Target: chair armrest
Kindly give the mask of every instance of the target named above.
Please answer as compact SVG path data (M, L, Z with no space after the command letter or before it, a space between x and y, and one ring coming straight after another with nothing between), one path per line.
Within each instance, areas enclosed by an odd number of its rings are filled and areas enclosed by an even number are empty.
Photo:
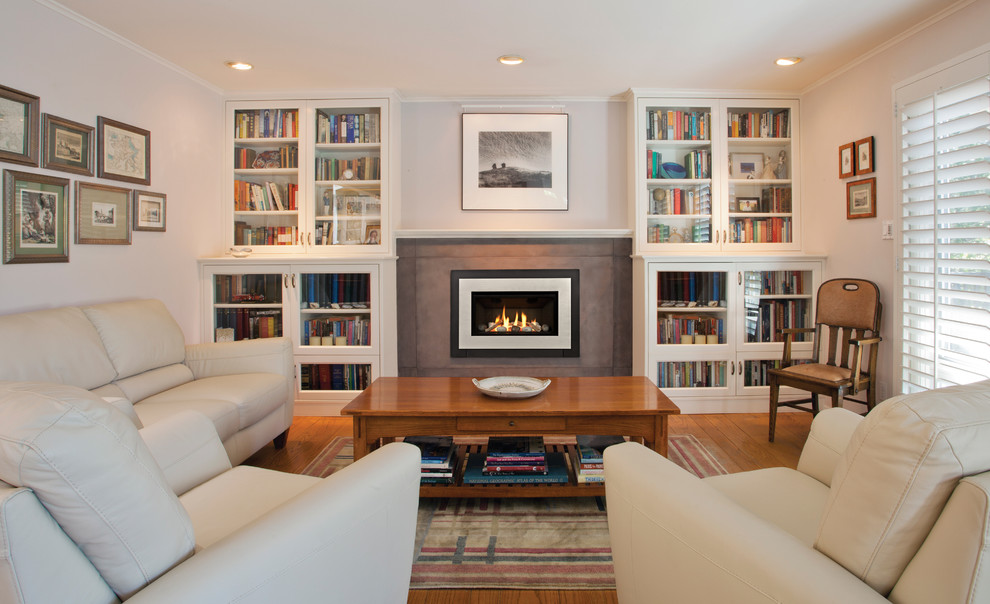
M659 593L666 602L792 603L813 604L888 601L824 554L806 546L781 529L757 517L677 465L637 443L624 443L607 448L604 457L609 528L618 600L624 604L656 603Z
M850 338L849 343L854 346L852 357L851 370L852 386L850 390L850 394L854 394L860 390L860 379L862 371L862 358L865 346L869 345L873 345L870 351L870 357L868 361L868 367L867 371L871 378L874 377L877 352L877 346L883 339L878 336L867 338Z
M816 328L782 328L778 330L784 337L784 342L781 366L784 367L790 366L791 362L791 349L794 335L804 333L814 333Z
M291 380L294 375L291 340L285 337L265 338L232 342L193 344L186 346L185 366L189 367L196 379L207 377L236 374L265 372L283 374Z
M231 465L228 456L212 421L201 413L193 411L183 411L142 428L139 432L176 495L180 495L192 488L230 469Z
M376 450L221 541L195 554L128 600L134 604L155 603L212 604L218 602L262 603L279 602L362 602L388 604L407 600L413 559L420 476L418 447L405 443L393 443Z
M838 407L823 410L817 414L812 422L810 431L798 462L797 469L829 486L837 463L848 445L853 433L862 421L863 417L850 410Z

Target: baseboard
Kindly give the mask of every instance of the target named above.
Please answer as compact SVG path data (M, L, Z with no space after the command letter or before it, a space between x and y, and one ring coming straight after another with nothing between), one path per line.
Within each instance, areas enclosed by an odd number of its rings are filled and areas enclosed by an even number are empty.
M340 410L346 405L348 401L318 401L296 400L294 406L294 416L341 416Z

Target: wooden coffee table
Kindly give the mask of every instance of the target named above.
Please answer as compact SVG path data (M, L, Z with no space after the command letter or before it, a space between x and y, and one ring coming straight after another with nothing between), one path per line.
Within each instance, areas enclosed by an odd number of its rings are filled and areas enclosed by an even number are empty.
M458 437L504 435L546 435L610 434L628 436L663 454L667 455L668 417L681 411L646 377L551 377L552 383L543 393L529 399L495 399L482 394L468 378L427 377L396 377L378 378L342 410L342 414L353 416L354 458L358 459L382 444L404 436L433 435ZM458 496L512 497L593 496L604 494L603 484L577 483L570 467L570 483L554 485L463 485L458 476L454 485L422 485L420 495L441 497ZM461 461L465 452L485 450L483 445L461 445ZM547 449L565 452L574 445L548 445Z

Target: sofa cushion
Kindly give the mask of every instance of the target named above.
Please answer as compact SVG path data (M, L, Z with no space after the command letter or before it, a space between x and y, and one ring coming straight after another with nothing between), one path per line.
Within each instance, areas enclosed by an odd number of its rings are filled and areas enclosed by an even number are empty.
M182 331L163 303L158 300L149 299L110 303L84 307L83 311L95 327L101 338L107 354L115 367L119 380L153 369L182 362L185 354L185 343Z
M51 383L0 382L0 479L14 486L31 488L62 529L84 553L117 595L124 599L143 587L192 553L194 545L191 521L140 437L134 423L103 400L83 389Z
M857 428L833 475L832 487L815 546L883 595L888 593L922 544L961 478L990 470L990 396L990 380L978 383L895 397L878 405Z
M137 403L151 396L178 386L193 380L193 375L191 370L183 364L174 364L149 370L114 382L131 402Z
M0 348L0 380L25 381L43 381L67 384L87 389L99 387L114 380L117 374L97 331L81 309L74 307L67 307L0 316L0 340L6 344Z

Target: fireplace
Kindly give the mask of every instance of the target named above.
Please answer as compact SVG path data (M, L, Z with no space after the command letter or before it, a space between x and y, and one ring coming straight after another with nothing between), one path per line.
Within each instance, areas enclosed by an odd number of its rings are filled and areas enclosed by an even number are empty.
M451 357L579 357L579 270L451 270Z

